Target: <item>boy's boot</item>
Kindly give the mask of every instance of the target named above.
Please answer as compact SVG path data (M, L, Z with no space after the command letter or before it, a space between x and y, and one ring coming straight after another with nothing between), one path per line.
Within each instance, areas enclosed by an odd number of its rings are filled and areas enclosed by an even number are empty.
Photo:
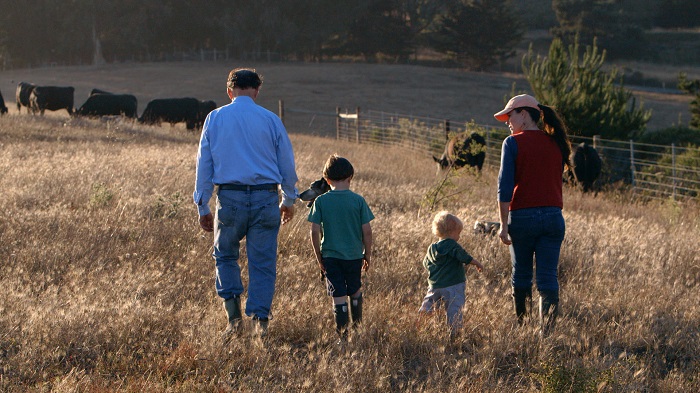
M238 331L240 327L242 319L242 315L240 305L240 297L237 295L224 301L224 306L227 316L228 320L228 324L226 329L224 332L224 337L227 341L232 334Z
M540 325L541 329L540 333L542 337L547 337L553 330L559 310L559 293L555 290L542 290L540 293L539 312L540 316Z
M529 300L531 306L532 296L532 292L531 288L513 288L513 295L512 293L517 318L519 326L523 324L524 318L527 312L527 305Z
M348 306L346 302L342 304L336 305L334 307L334 313L336 325L336 329L342 341L347 337L347 327L349 319L348 310Z
M350 312L352 319L352 326L355 327L361 322L362 318L362 313L363 297L361 293L360 296L356 298L350 298L351 303L350 304Z

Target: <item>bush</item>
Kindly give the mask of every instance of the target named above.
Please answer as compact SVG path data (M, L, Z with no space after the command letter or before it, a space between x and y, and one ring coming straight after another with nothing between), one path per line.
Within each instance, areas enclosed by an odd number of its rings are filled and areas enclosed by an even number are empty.
M675 126L651 132L646 132L639 137L638 142L642 143L662 145L669 145L673 144L686 147L690 145L700 146L700 131L688 127L680 126Z

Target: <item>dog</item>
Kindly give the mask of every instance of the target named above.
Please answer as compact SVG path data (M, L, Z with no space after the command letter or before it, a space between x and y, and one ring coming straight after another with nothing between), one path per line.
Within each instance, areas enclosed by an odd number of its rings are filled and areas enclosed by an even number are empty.
M474 234L481 234L496 235L500 230L500 223L491 221L482 221L476 220L474 224L473 229Z
M307 207L311 207L315 199L319 196L331 190L330 186L323 177L311 183L308 189L302 192L299 196L302 201L308 202Z

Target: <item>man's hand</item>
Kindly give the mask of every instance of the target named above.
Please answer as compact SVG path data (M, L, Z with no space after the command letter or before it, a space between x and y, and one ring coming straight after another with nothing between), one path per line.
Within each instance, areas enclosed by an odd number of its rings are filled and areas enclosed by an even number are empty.
M280 204L280 210L282 223L283 225L289 222L293 217L295 212L294 205L290 206L285 206L284 204Z
M209 214L202 216L199 217L199 223L201 228L207 232L212 232L214 227L214 219L212 213L209 213Z

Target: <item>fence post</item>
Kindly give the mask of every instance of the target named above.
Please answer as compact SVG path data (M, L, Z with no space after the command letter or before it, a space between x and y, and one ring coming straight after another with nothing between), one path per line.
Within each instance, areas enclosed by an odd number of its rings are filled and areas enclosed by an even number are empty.
M631 173L632 179L631 177L631 182L633 189L636 187L636 181L634 155L634 143L632 139L630 139L630 167Z
M358 144L361 143L360 134L360 108L359 105L356 109L356 116L357 114L356 120L356 124L355 122L356 128L356 141Z
M672 181L673 187L672 195L674 202L676 198L676 156L675 143L671 143L672 153Z
M280 99L278 103L278 114L283 124L284 124L285 119L284 118L285 114L284 113L284 105L283 100Z
M487 128L486 131L486 144L485 148L486 156L487 161L486 162L490 164L492 160L488 159L490 158L491 144L491 128Z
M450 121L449 119L445 119L444 121L445 137L446 140L449 140L450 134Z
M341 116L340 118L340 107L336 107L336 139L339 140L340 138Z
M596 149L597 149L600 142L600 135L594 135L593 138L593 148Z

